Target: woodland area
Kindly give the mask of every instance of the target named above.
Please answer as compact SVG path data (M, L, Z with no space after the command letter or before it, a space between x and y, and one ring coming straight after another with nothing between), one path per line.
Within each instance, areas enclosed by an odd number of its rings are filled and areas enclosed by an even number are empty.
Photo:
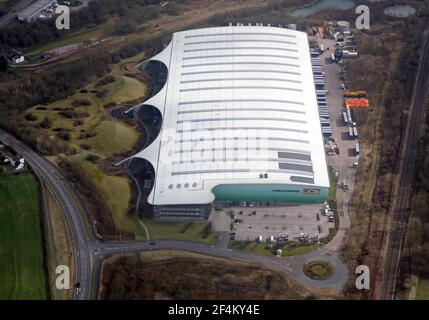
M73 26L73 30L58 30L55 26L55 20L42 21L38 21L29 24L25 23L4 28L0 32L0 48L27 48L58 39L69 33L96 26L106 22L111 16L125 17L124 22L118 24L117 31L122 34L130 24L140 24L146 21L156 18L160 12L159 0L104 0L102 1L91 1L85 10L81 10L71 15L70 25Z
M257 299L308 299L313 297L279 273L250 264L198 255L183 253L173 253L156 251L157 258L135 255L119 257L105 264L103 270L101 300L117 300L140 299L150 300L157 299L246 299L250 300Z
M43 105L63 98L72 95L74 91L82 87L92 79L100 77L109 72L111 63L118 63L123 59L131 57L148 48L153 49L161 46L162 41L157 39L143 43L130 44L113 53L100 50L82 55L81 59L68 63L59 64L50 68L46 71L37 74L17 73L11 70L4 76L14 80L2 82L0 76L0 126L32 145L35 150L43 154L72 153L62 141L48 139L40 129L27 121L24 113L27 108L39 104Z

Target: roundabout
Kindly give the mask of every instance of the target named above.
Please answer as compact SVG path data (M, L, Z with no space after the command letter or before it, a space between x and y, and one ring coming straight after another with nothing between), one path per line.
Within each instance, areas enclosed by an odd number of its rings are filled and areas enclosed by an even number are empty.
M334 275L335 271L335 269L333 265L329 262L321 260L314 260L316 261L311 261L305 264L303 268L304 274L308 277L314 280L326 280L330 278Z

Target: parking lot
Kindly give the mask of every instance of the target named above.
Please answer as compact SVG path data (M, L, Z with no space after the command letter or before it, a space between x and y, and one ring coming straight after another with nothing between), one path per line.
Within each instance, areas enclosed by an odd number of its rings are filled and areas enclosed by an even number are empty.
M288 235L289 240L298 240L299 237L305 235L305 237L317 239L317 237L322 238L328 235L329 229L334 227L334 223L328 221L328 217L321 214L321 210L325 207L321 204L315 204L307 205L297 204L288 206L276 207L235 207L218 212L213 215L213 227L219 231L223 231L230 230L235 240L240 241L257 241L262 235L262 241L267 241L273 236L275 240L279 235Z

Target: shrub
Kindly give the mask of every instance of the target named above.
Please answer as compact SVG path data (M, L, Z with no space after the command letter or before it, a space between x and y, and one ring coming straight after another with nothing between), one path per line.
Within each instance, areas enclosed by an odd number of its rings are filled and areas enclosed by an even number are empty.
M79 135L79 139L82 139L80 140L91 138L96 136L96 133L95 132L89 133L83 131L83 133L82 131Z
M200 235L201 233L202 238L206 238L211 234L212 230L212 223L210 222L208 222L205 227L201 230Z
M76 111L70 110L67 110L59 112L60 115L64 117L69 119L80 118L84 118L89 116L89 113L84 111Z
M116 80L114 76L110 75L107 76L103 78L104 79L99 80L96 86L98 87L99 86L105 85L110 83L114 83Z
M81 144L80 147L85 150L89 150L92 149L92 146L89 144L84 143L86 144Z
M96 94L96 97L100 99L104 98L107 94L109 92L107 91L109 90L105 89L101 91Z
M36 116L32 113L26 113L25 116L26 120L29 121L35 121L37 120L37 116Z
M72 102L72 107L87 106L91 105L91 101L87 99L83 99L83 98L81 99L77 99Z
M40 124L40 128L41 127L45 129L47 129L51 128L52 124L52 121L47 117L46 116Z
M86 158L86 160L87 160L93 163L97 163L100 159L101 158L97 155L93 154L89 154Z
M112 108L116 106L117 104L113 102L106 104L103 106L106 110L107 109Z
M60 131L58 134L59 137L66 141L69 141L71 138L71 136L69 132L62 130L64 131Z
M84 124L84 121L79 119L80 120L75 120L73 123L74 126L80 126Z
M119 35L123 35L128 34L134 32L137 28L137 24L133 21L127 19L123 19L117 24L115 30L115 34Z

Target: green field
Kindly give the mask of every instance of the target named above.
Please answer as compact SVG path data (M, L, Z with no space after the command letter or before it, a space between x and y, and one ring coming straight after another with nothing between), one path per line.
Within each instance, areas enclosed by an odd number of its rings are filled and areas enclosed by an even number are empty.
M266 243L252 242L230 241L228 247L232 249L248 252L253 253L272 256L273 254L272 250L268 249L268 244Z
M138 236L144 236L144 230L135 217L128 213L129 206L132 196L131 186L128 178L124 177L108 175L101 170L99 166L85 160L80 156L75 156L72 159L80 164L105 201L112 213L114 223L117 230L124 232L134 233Z
M1 277L0 284L0 300L8 300L47 299L47 291L43 261L42 237L40 224L38 194L38 185L36 180L30 173L23 173L19 175L10 175L4 169L0 167L0 273Z
M416 295L416 300L429 300L429 279L422 279L420 278L418 282L418 285Z

